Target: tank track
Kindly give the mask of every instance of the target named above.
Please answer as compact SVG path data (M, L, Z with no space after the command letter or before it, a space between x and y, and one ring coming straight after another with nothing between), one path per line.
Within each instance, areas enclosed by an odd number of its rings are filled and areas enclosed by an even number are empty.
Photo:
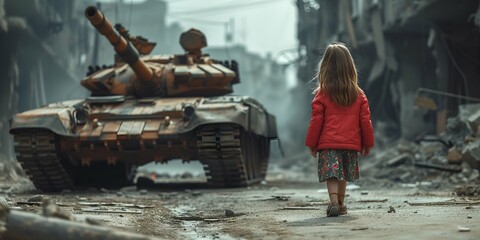
M60 191L64 189L73 189L74 185L69 175L58 158L55 138L54 134L48 131L23 131L14 134L14 146L17 159L26 173L37 189L48 192Z
M215 187L242 187L262 180L265 178L268 161L268 154L262 154L262 148L258 149L258 145L253 134L249 134L237 127L223 127L209 128L203 129L197 133L197 143L199 158L204 167L205 172L209 185Z

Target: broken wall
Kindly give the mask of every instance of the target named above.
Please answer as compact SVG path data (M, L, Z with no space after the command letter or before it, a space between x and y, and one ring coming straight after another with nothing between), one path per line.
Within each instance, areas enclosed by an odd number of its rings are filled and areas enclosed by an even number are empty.
M456 116L458 112L458 105L469 101L432 94L428 95L439 105L437 111L431 111L414 108L414 99L420 87L438 90L471 97L479 97L480 57L479 0L467 0L459 2L444 0L405 1L401 0L343 0L339 1L327 0L298 0L299 21L298 26L299 51L304 53L298 73L301 88L305 88L305 84L314 77L316 67L326 44L334 42L345 42L350 49L358 67L360 85L366 92L369 98L377 137L377 147L399 138L411 140L426 134L438 134L444 131L448 117ZM306 98L300 99L307 107L313 96L305 89ZM308 122L310 109L304 107L303 122Z
M89 53L88 36L84 30L87 24L83 16L83 8L89 2L40 0L0 0L0 50L1 54L0 59L0 121L0 161L11 159L13 152L13 147L11 143L11 137L8 133L9 127L9 119L16 113L37 107L44 104L70 98L83 98L87 94L79 85L80 79L86 68L86 59Z

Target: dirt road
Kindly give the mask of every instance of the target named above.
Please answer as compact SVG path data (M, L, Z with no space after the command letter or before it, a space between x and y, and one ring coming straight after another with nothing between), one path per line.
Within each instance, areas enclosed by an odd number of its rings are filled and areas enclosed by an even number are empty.
M478 198L463 198L452 195L450 189L433 191L419 187L404 188L398 187L380 190L359 188L348 190L347 204L349 208L349 215L332 218L325 217L327 194L322 185L314 182L295 182L278 180L272 181L246 188L234 189L202 189L201 185L168 186L163 186L159 189L139 190L133 187L116 190L90 190L57 194L45 194L44 198L49 198L63 209L74 214L77 219L98 220L101 224L129 231L142 233L168 239L371 239L375 238L386 239L480 239L480 202ZM2 195L15 207L34 212L41 210L38 204L26 203L29 198L38 193L34 190L15 190L5 193L8 186L2 186ZM459 227L469 228L461 233ZM426 203L434 204L429 207Z

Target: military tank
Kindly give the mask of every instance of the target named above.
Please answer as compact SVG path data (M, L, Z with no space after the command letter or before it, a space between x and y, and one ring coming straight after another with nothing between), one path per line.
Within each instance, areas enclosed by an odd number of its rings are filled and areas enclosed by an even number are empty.
M245 96L228 95L233 92L232 85L240 83L238 64L234 61L217 61L201 51L207 44L204 34L194 28L181 34L180 43L186 53L174 55L149 55L156 45L142 37L130 35L128 31L120 25L113 27L109 20L94 6L86 7L85 16L90 22L112 45L115 50L115 63L111 66L91 68L80 84L91 91L91 96L86 99L58 102L12 116L10 132L14 139L16 157L36 188L45 191L58 191L80 187L119 187L132 183L136 167L150 162L165 163L174 159L181 159L185 162L198 161L203 165L208 185L215 187L242 187L265 179L269 156L269 145L271 140L277 138L276 120L256 99Z

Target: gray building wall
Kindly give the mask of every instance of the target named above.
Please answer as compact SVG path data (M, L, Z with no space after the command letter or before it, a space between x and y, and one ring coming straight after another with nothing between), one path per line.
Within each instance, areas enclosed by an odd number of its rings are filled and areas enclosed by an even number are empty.
M420 1L398 0L322 0L310 1L298 0L299 19L298 28L299 50L304 52L302 64L298 70L299 81L306 84L314 75L315 67L322 55L324 47L329 43L338 41L346 43L355 58L359 73L359 81L369 98L377 133L380 144L398 138L413 139L424 134L435 134L442 131L446 117L457 115L458 105L466 101L430 95L440 107L437 111L429 111L422 109L415 109L413 105L417 89L423 87L473 97L480 97L479 71L480 67L480 23L479 1L475 0L454 1L444 0L424 0ZM305 110L304 118L309 118L309 110ZM297 92L309 92L299 88ZM312 100L310 95L304 101Z

